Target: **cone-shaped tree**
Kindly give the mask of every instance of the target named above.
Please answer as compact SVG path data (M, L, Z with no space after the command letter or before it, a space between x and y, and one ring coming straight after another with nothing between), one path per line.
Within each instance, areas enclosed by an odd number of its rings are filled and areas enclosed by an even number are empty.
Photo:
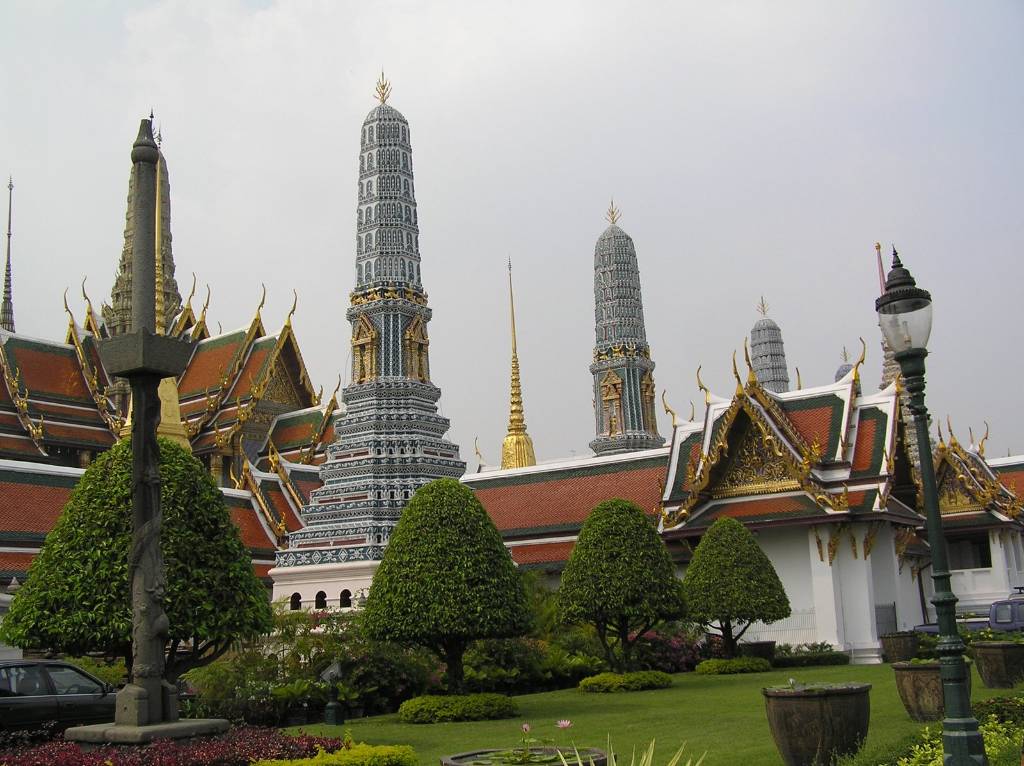
M132 522L132 457L130 441L124 439L96 459L85 472L35 560L0 629L4 641L24 648L78 654L92 652L124 657L130 666L132 616L128 569ZM159 439L162 519L161 547L166 571L165 610L170 624L165 676L169 681L191 668L206 664L222 654L235 639L270 631L273 622L267 591L254 574L249 553L243 545L220 492L208 472L190 452L168 439ZM184 645L189 652L177 651Z
M788 617L791 611L789 600L772 564L760 548L751 532L734 518L722 517L710 527L695 550L683 581L691 619L721 633L726 656L733 657L739 640L753 621L769 623Z
M470 642L477 639L510 637L523 634L529 627L530 616L523 584L494 524L472 491L454 479L440 479L424 486L415 493L395 527L371 587L364 612L364 627L371 638L424 646L436 652L447 665L449 691L459 693L463 686L463 653Z
M687 611L681 583L676 577L670 557L653 524L635 504L625 500L613 499L601 503L592 510L584 524L562 575L558 596L562 620L572 623L589 623L594 625L610 665L617 670L631 670L631 650L636 639L662 621L683 617Z

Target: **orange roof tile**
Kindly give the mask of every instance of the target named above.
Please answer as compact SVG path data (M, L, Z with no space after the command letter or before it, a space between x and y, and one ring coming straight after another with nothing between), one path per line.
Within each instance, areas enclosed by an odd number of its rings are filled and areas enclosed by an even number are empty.
M27 572L30 564L35 557L35 553L0 552L0 572L17 574Z
M228 372L228 367L240 349L246 337L246 331L243 330L201 342L197 347L188 365L179 382L180 397L185 398L201 394L207 389L220 390L222 377Z
M243 544L251 551L272 550L276 548L276 542L270 539L263 526L256 516L257 511L250 506L242 507L231 503L229 507L232 519L239 529Z
M1024 496L1024 469L1019 470L1005 471L997 473L998 478L1006 487L1015 493L1019 497Z
M267 481L262 484L261 488L267 500L271 505L278 517L284 519L288 531L290 532L299 529L303 526L277 483Z
M49 486L42 483L27 483L8 481L0 481L0 532L15 532L47 534L54 526L71 494L71 487Z
M631 500L649 515L660 505L661 487L666 471L664 464L630 469L624 466L616 466L622 470L597 474L582 468L569 472L558 472L553 479L551 474L539 473L522 482L492 486L469 484L500 531L504 533L549 528L569 528L581 525L595 505L607 499L620 498Z
M854 472L867 470L872 467L874 455L874 442L879 421L872 419L861 418L858 426L852 465L850 469Z
M823 450L828 450L830 443L834 441L831 426L833 410L830 406L812 409L798 410L787 410L786 415L809 446L816 441Z
M21 343L15 345L10 342L5 346L19 372L22 382L29 392L30 398L45 394L81 401L92 404L92 399L89 393L77 358L73 349L54 346L38 347L28 346Z
M558 542L554 543L540 543L532 545L510 546L509 550L516 564L525 566L552 563L562 563L568 560L574 546L574 542Z
M230 400L235 401L249 396L254 384L258 382L264 365L277 340L276 336L270 336L261 339L254 344L243 366L229 395Z

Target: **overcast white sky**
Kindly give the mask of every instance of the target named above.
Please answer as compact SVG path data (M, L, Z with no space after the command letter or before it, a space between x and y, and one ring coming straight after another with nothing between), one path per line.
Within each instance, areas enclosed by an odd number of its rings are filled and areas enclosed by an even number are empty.
M347 360L350 329L343 315L353 283L358 136L381 67L394 85L391 102L412 124L425 288L435 313L430 329L432 373L464 459L474 468L473 436L490 462L498 461L507 421L509 356L505 261L513 256L526 417L539 460L586 454L593 431L589 366L593 341L592 250L612 194L637 247L655 379L682 416L696 400L695 367L722 396L732 392L730 357L758 317L754 307L763 293L784 335L792 380L799 365L805 386L831 381L844 345L854 354L861 335L869 342L864 385L877 386L881 363L873 301L878 291L873 242L896 243L905 263L936 301L927 390L932 414L951 417L960 436L992 423L989 456L1024 451L1024 408L1020 407L1024 144L1024 5L1019 2L543 2L88 2L5 1L0 6L0 172L15 180L14 265L17 330L50 339L64 336L61 293L85 276L94 302L109 295L122 244L130 149L140 118L155 108L169 164L175 261L183 296L194 272L214 291L209 318L226 329L248 324L266 281L268 330L281 326L296 288L300 297L295 326L311 376L329 392Z

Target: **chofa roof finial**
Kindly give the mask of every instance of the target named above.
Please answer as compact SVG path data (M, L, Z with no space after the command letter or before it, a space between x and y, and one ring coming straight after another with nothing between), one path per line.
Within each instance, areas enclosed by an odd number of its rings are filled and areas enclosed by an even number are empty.
M621 212L615 205L614 198L611 198L609 207L606 213L606 220L608 220L610 224L615 225L621 218Z
M375 93L376 97L382 105L386 103L391 93L391 86L389 82L385 77L383 69L382 69L380 77L376 84Z

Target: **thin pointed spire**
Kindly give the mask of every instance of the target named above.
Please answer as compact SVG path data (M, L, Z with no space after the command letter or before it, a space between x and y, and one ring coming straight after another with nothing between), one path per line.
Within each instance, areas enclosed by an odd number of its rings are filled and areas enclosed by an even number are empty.
M517 347L513 285L512 278L511 258L508 259L508 271L511 327L511 350L510 412L508 430L502 446L501 468L517 468L535 465L536 461L532 440L527 433L523 405Z
M11 254L12 220L13 178L9 176L8 191L9 189L6 249L6 260L2 304L0 304L0 327L9 332L15 332L15 326L13 304Z

